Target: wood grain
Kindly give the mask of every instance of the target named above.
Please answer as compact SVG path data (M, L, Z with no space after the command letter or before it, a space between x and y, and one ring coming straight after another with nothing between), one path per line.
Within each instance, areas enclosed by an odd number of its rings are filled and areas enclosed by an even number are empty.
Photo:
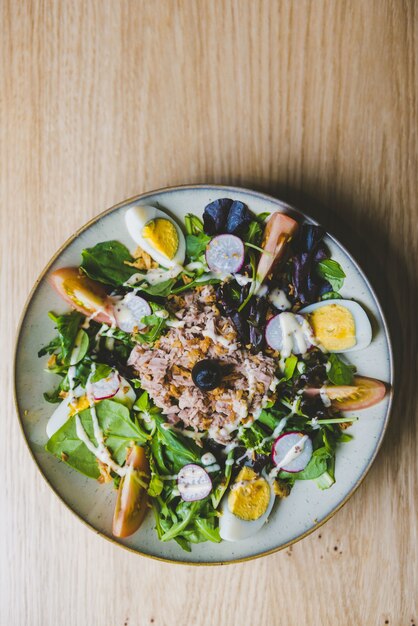
M1 279L1 387L8 399L2 405L0 447L0 624L12 626L104 626L241 625L413 625L418 620L417 499L417 265L418 261L417 110L417 3L398 0L181 0L95 0L1 1L0 135ZM268 191L309 211L337 234L357 257L377 289L389 319L396 351L398 391L389 432L370 474L348 505L321 529L291 549L255 562L221 568L193 568L162 564L131 555L97 537L65 509L37 473L20 434L12 400L11 362L17 319L31 285L51 255L74 230L103 209L127 197L161 186L197 182L232 183Z

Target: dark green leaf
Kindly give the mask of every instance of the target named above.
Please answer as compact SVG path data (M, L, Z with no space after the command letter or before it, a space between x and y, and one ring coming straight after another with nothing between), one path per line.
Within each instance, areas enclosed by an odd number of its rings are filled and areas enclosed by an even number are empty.
M319 275L330 283L334 291L338 291L342 286L344 282L345 274L338 262L332 259L326 259L318 262L317 267L317 271Z
M253 220L249 225L246 235L244 237L244 241L253 245L260 246L262 240L264 229L264 225L257 220Z
M82 250L82 260L81 269L91 278L105 284L115 286L119 286L126 282L133 274L137 272L137 269L129 266L124 262L132 262L133 259L128 249L121 243L117 241L109 241L96 244L94 247Z
M38 357L41 357L46 355L47 354L52 354L58 351L61 347L61 342L59 337L57 336L46 345L38 351Z
M353 372L350 366L345 363L337 354L331 353L329 357L330 368L328 372L328 379L335 385L353 385Z
M138 288L139 290L144 292L152 296L167 297L172 291L173 286L176 280L173 279L169 279L153 285L149 285L146 283L141 284Z
M260 222L265 222L270 215L270 212L264 212L257 215L256 214L256 219Z
M49 313L49 317L55 322L55 326L57 330L61 346L61 352L60 356L62 361L67 364L69 364L72 351L74 346L80 323L83 318L81 313L74 311L69 314L61 315L56 315L51 312Z

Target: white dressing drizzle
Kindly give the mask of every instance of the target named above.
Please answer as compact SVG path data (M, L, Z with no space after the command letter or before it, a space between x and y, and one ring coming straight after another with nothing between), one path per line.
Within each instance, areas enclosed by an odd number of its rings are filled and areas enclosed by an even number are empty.
M123 286L129 287L137 284L142 281L146 281L150 285L155 285L170 279L175 278L182 272L184 268L180 265L176 265L167 270L159 268L150 269L145 273L138 272L133 274L128 280L123 283Z
M326 385L322 386L319 393L321 400L325 407L330 407L331 405L331 401L328 396L327 394Z
M286 295L285 291L276 288L269 294L268 298L271 303L276 308L282 311L290 310L291 304Z
M234 274L234 278L238 284L240 286L244 286L248 284L253 282L253 280L251 277L245 276L241 274L237 273L238 274Z
M124 476L127 472L127 467L123 468L113 460L109 451L105 444L105 440L104 435L99 423L97 416L94 397L92 391L92 386L90 380L95 371L95 364L93 363L90 375L87 381L86 388L86 393L89 405L93 428L93 433L97 443L97 448L92 442L88 436L82 424L79 414L75 415L76 432L77 436L86 446L93 455L113 471L120 476Z
M201 461L203 465L208 466L212 465L216 463L216 457L210 452L205 452L201 457Z
M269 473L269 478L275 478L280 471L282 467L288 465L302 454L305 444L308 439L308 435L304 435L295 445L291 447L283 458L278 462L276 467Z
M230 352L236 349L237 345L233 343L224 337L216 333L214 327L213 320L210 320L208 329L202 331L202 335L211 339L215 343L217 343L227 348Z
M216 463L213 464L205 467L206 472L210 473L218 471L221 469L220 465Z

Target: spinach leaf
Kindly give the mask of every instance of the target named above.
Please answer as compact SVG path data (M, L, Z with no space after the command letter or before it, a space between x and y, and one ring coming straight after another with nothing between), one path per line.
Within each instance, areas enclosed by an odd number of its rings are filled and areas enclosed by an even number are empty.
M175 282L175 279L169 279L153 285L150 285L146 283L141 284L138 288L139 291L142 291L152 296L167 297L172 291L173 286Z
M137 272L136 268L131 267L125 264L125 261L132 263L133 259L128 249L121 243L117 241L109 241L96 244L94 247L82 250L82 260L81 269L91 278L107 285L119 286L126 282L133 274Z
M353 385L353 373L352 368L339 358L337 354L331 353L329 357L330 368L328 372L328 379L335 385Z
M78 437L76 433L76 429L75 416L72 416L47 442L45 449L81 473L96 480L100 474L96 457L91 453L85 445ZM89 410L79 412L81 422L87 434L94 443L93 433L93 429Z
M198 286L203 286L209 284L218 284L222 280L219 278L215 278L211 277L205 278L205 275L202 275L191 282L172 289L172 294L178 294L189 290L194 288Z
M332 259L326 259L324 260L320 260L317 265L317 272L320 277L328 281L331 285L334 291L338 291L342 286L344 282L345 274L343 270L338 262Z
M186 236L186 256L192 260L197 260L205 251L207 245L212 238L202 232L201 232L197 234L190 234Z
M90 382L94 383L97 382L102 379L107 377L111 374L112 370L112 367L106 364L98 363L100 364L96 364L96 366L94 374L90 377Z
M123 464L126 458L126 450L132 442L143 443L150 437L130 418L130 413L126 406L112 400L104 400L96 404L96 414L101 428L105 437L106 445L109 449L114 460L119 464ZM72 416L49 440L45 446L46 450L50 452L80 472L92 478L98 478L99 472L96 458L76 435L75 416ZM85 409L78 414L84 429L94 445L97 445L94 436L90 409Z

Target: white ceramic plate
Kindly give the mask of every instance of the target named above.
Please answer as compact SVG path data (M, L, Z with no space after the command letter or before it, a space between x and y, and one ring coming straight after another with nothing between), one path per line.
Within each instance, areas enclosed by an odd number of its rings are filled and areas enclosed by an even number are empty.
M219 197L230 197L245 202L254 213L279 210L287 212L300 220L313 220L278 200L260 193L239 188L201 185L170 188L145 194L116 206L94 219L71 238L51 261L32 290L23 314L17 343L15 367L15 390L17 407L26 440L38 467L54 491L68 507L97 532L119 544L141 554L169 561L215 564L249 559L279 550L307 535L334 514L352 494L370 468L382 440L389 416L391 393L379 404L360 413L360 420L348 431L355 436L353 441L340 447L336 461L336 483L328 490L322 491L311 481L297 481L290 496L276 505L269 521L258 534L243 542L213 544L209 542L193 546L191 553L184 552L175 542L161 543L157 538L151 513L141 528L133 537L123 540L114 539L110 533L115 497L114 489L86 478L44 451L46 440L45 425L54 407L43 400L43 392L52 388L51 374L43 372L44 363L37 356L37 351L54 336L53 324L47 316L47 311L65 312L66 306L48 284L48 276L56 268L80 264L82 249L110 239L118 239L133 250L133 244L126 230L123 217L127 207L142 203L160 205L182 220L187 212L201 214L206 204ZM326 241L335 259L341 263L347 275L342 292L343 297L354 298L369 312L373 325L373 341L366 350L350 353L350 361L356 365L359 373L392 383L392 358L387 328L377 299L362 271L348 253L334 238L327 236Z

